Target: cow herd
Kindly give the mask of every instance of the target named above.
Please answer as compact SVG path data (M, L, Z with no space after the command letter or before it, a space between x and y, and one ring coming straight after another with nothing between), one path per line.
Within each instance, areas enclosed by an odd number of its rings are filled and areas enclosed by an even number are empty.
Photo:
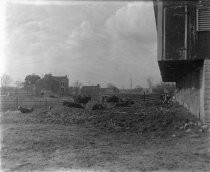
M112 104L117 107L124 106L129 106L135 103L134 101L129 98L122 98L122 99L116 96L117 95L113 95L111 96L102 96L100 103L97 103L92 106L92 110L99 110L103 109L107 107L107 104ZM70 102L66 101L63 102L63 106L65 106L75 108L85 108L85 106L90 100L91 102L91 97L89 96L79 96L74 98L74 102Z
M102 96L100 101L98 103L94 103L92 107L91 106L91 110L100 110L109 107L108 105L113 105L110 107L127 107L132 105L135 104L135 101L127 97L125 98L121 98L115 95L110 95L112 96ZM84 109L89 101L91 101L91 96L84 96L80 95L76 97L74 97L74 102L70 101L63 101L62 105L67 107L76 108L82 108ZM169 104L174 98L167 94L164 94L160 97L163 104ZM26 108L19 106L18 109L21 113L29 113L33 111L33 108ZM49 107L49 111L51 108L53 107Z

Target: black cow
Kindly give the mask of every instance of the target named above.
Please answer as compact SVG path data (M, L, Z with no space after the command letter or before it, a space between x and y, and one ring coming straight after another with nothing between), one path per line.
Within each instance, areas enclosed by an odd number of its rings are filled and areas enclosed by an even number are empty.
M118 98L118 97L114 95L106 98L106 102L111 103L115 103L120 102L120 98Z
M103 105L101 104L95 104L94 106L93 104L92 110L100 110L104 109Z
M116 105L116 107L126 107L130 105L129 102L117 102Z
M63 106L71 107L76 108L84 108L84 107L77 103L65 101L63 102Z
M89 96L79 96L74 99L76 103L82 104L86 105L91 99L91 97Z
M116 103L117 108L118 107L123 106L124 107L129 106L133 104L135 104L135 102L129 98L122 98L124 99L120 99L120 101Z
M24 108L20 106L18 106L18 110L22 113L29 113L33 112L34 109L32 108Z
M126 102L130 105L135 104L135 100L134 102L131 98L125 97L127 98L123 98L122 101L122 102Z

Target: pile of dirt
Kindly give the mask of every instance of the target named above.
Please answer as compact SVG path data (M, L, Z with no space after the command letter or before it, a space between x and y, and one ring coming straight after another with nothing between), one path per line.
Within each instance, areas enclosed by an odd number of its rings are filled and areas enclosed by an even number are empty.
M67 125L80 123L81 119L83 122L87 117L88 113L86 110L78 108L71 108L63 106L58 106L54 107L50 110L39 111L39 112L35 114L35 118L38 119L39 123L47 123L52 124L50 123L57 124Z
M42 112L36 114L36 117L40 123L53 123L65 125L77 124L95 127L101 130L109 132L135 132L143 134L153 133L154 135L158 135L162 136L167 135L171 135L178 131L190 129L198 128L198 120L193 116L185 109L183 107L176 104L169 106L158 104L147 104L142 105L138 104L130 107L117 107L110 109L92 111L83 109L71 108L60 106L54 107L50 110Z
M103 130L114 131L124 131L122 132L128 131L142 133L152 133L160 135L169 134L173 134L175 130L179 130L182 126L189 123L196 124L196 118L192 117L187 111L176 105L172 107L167 107L153 106L150 105L150 107L144 106L137 108L124 108L116 109L112 111L109 111L101 113L96 113L89 118L90 123L99 128ZM193 126L191 125L191 127L195 127Z

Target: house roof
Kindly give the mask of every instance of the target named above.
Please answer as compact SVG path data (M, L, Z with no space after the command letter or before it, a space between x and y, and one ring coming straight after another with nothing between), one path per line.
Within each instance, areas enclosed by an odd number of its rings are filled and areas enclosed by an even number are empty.
M69 79L68 78L67 75L65 76L52 76L53 78L60 81L65 80Z
M99 86L83 86L82 89L88 89L99 88Z

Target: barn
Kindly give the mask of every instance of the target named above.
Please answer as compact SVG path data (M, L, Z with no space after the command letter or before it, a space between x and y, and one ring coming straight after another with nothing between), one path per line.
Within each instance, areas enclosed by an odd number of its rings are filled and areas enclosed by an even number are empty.
M209 123L210 121L210 2L206 0L183 1L179 0L170 1L162 0L153 0L157 31L157 54L158 62L163 82L175 82L177 90L176 93L176 98L179 103L183 105L204 122Z

